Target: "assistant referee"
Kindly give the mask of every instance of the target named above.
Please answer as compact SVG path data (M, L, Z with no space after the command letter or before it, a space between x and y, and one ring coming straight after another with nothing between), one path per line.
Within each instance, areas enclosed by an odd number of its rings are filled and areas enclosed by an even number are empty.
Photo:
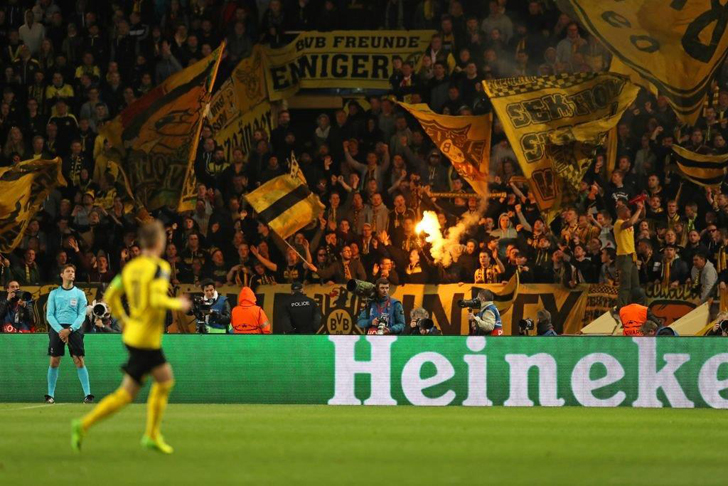
M82 326L86 316L87 300L84 292L74 286L75 276L75 265L67 264L61 270L62 285L48 295L46 318L50 326L49 331L49 344L48 353L50 361L47 377L48 390L45 399L46 403L53 404L61 359L65 354L66 345L77 369L78 377L84 392L84 403L92 403L94 398L91 394L88 371L85 366L85 352Z

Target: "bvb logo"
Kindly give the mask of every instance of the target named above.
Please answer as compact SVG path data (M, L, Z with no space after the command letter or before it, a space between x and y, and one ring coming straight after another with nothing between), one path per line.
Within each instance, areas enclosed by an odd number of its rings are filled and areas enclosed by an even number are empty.
M452 161L456 163L461 164L465 162L465 156L461 150L454 144L452 140L448 139L443 142L441 147L441 151Z
M325 324L329 334L351 334L353 329L353 321L350 314L346 310L340 309L334 309L326 318Z

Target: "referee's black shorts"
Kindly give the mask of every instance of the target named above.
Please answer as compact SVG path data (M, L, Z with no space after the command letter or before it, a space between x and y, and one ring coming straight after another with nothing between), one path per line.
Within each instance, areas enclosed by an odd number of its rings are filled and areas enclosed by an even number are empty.
M133 379L140 385L144 385L144 378L155 368L166 363L167 361L161 349L141 349L125 345L129 352L129 359L127 363L121 367L123 371Z
M49 340L48 355L54 357L60 357L65 355L65 346L68 345L70 356L85 357L84 336L80 330L71 332L68 337L68 342L64 343L57 332L51 327L49 329ZM71 326L67 324L60 324L65 330Z

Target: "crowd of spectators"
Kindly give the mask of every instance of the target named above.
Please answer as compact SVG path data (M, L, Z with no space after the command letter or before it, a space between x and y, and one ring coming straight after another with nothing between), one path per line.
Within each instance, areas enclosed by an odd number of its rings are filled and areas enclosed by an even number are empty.
M444 233L465 216L479 213L476 197L434 198L436 192L473 192L412 118L396 106L395 100L428 103L435 112L447 114L485 114L492 110L480 82L489 78L606 70L611 59L601 44L554 6L553 1L397 0L236 0L147 0L100 2L60 0L7 0L0 8L1 85L0 118L0 165L9 167L24 159L61 157L67 186L53 192L13 253L0 256L3 285L15 280L22 286L59 282L59 269L69 262L77 265L77 282L108 282L140 249L135 241L138 224L118 174L106 167L103 148L94 150L97 133L106 122L167 77L209 54L225 38L228 43L220 80L258 43L280 47L297 31L345 29L430 29L438 31L417 64L395 59L389 94L351 101L339 110L322 110L314 122L293 110L281 109L273 132L256 131L254 150L233 149L230 157L215 143L210 126L202 129L195 169L199 184L195 211L179 214L172 207L153 211L169 232L166 257L172 268L172 283L197 283L208 278L216 283L243 286L300 281L318 283L386 278L392 283L502 283L518 272L521 282L552 283L573 287L581 283L619 283L613 227L619 205L643 193L648 197L635 229L640 282L676 287L690 283L705 300L728 281L728 188L703 188L683 179L671 161L671 144L679 144L699 153L725 153L728 128L728 68L719 69L713 95L696 126L681 125L664 97L642 92L620 121L616 170L608 175L605 151L598 152L580 188L550 225L538 210L499 122L494 123L490 164L490 189L507 195L493 200L450 251L446 264L435 262L415 227L425 209L435 211ZM293 151L312 189L326 206L323 217L291 238L292 249L258 220L241 196L286 171Z

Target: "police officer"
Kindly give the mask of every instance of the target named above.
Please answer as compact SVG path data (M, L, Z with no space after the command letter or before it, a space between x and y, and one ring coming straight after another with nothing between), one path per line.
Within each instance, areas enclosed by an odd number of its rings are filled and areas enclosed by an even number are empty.
M315 334L320 327L322 318L320 309L317 303L303 293L303 286L301 282L296 281L291 284L291 291L292 295L285 305L283 315L283 328L287 333L298 334Z

